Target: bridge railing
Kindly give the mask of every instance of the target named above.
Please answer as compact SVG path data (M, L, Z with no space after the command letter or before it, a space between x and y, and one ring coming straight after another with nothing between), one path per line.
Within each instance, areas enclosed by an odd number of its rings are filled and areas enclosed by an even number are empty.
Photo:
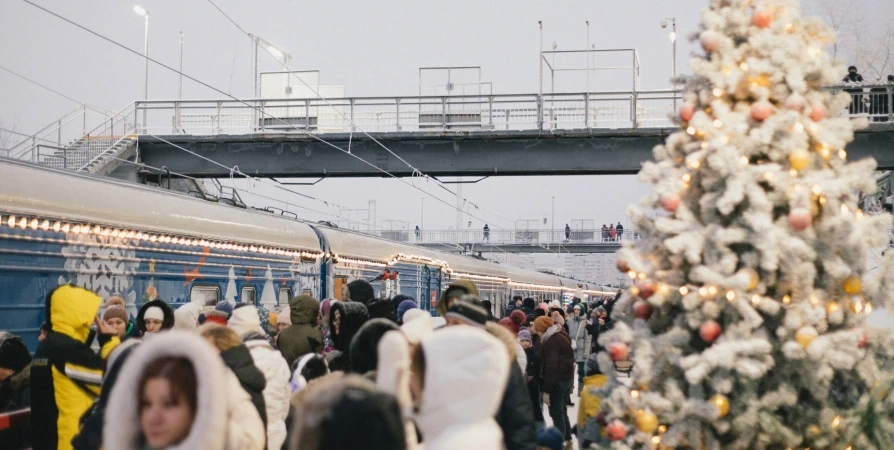
M656 128L673 126L672 115L682 101L681 92L672 90L657 91L521 94L379 97L228 100L164 100L136 101L134 107L135 117L147 116L144 132L153 134L238 135L261 133L349 133L361 130L368 132L432 132L504 130L634 129L644 127ZM841 112L841 116L868 117L873 121L892 120L892 84L833 85L827 89L837 92L845 90L854 97L853 105Z
M141 118L146 113L145 132L150 134L231 135L262 133L311 133L392 132L461 131L614 128L660 127L672 125L670 115L681 100L679 91L663 91L536 94L374 97L287 99L218 100L136 101L134 115Z
M397 230L370 230L365 233L397 241L420 244L489 244L493 245L512 244L545 245L576 244L597 244L616 245L623 241L629 241L639 239L638 233L626 229L620 235L616 232L604 232L599 229L581 229L567 231L563 229L552 230L548 229L537 230L523 229L492 229L486 232L482 229L470 230L424 230L401 229Z

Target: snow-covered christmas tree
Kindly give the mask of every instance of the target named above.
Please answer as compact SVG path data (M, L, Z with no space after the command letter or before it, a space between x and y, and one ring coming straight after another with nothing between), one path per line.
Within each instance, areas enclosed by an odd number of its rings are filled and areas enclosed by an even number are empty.
M655 163L646 163L638 177L656 186L653 193L628 212L643 240L620 250L618 267L635 281L613 310L617 325L599 339L608 350L598 356L601 369L610 376L603 407L612 448L765 449L894 448L894 390L889 394L894 339L866 328L865 315L875 306L894 307L894 263L889 257L874 278L864 274L867 255L872 248L886 245L892 223L889 215L866 216L857 208L859 194L875 191L873 160L848 162L846 148L858 123L839 116L851 99L824 88L839 81L845 69L823 50L835 37L820 20L801 17L798 0L711 0L696 38L705 52L694 59L678 121L682 129L654 150ZM634 364L629 383L617 378L612 363L629 355Z

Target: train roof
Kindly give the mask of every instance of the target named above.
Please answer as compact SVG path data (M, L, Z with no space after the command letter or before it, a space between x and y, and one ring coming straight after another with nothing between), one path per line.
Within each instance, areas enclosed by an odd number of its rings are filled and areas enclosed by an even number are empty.
M117 180L75 173L0 157L0 210L11 213L33 216L38 218L94 224L101 218L104 226L125 228L137 231L196 237L206 239L309 251L320 253L319 238L308 224L282 217L239 209L172 192Z

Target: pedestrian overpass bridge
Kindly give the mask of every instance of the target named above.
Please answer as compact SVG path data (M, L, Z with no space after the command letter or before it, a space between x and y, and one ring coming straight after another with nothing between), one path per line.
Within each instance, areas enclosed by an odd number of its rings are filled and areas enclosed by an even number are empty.
M613 253L620 249L622 242L638 239L638 234L626 231L621 235L603 235L602 230L596 229L553 230L549 229L495 229L486 232L482 229L474 230L411 230L407 229L366 231L366 233L396 241L409 243L447 252L462 253Z
M127 159L195 178L224 178L237 171L259 177L346 177L472 176L635 174L652 155L652 148L679 128L669 119L682 100L679 90L502 95L373 97L290 99L137 101L117 113L97 112L85 106L0 154L59 167L109 175ZM843 111L841 116L866 117L873 121L867 129L859 131L848 150L851 160L874 156L881 169L894 169L894 116L889 108L874 107L883 99L894 105L892 85L865 86L862 94L852 94L861 107ZM129 174L115 176L135 177L136 166L128 164Z

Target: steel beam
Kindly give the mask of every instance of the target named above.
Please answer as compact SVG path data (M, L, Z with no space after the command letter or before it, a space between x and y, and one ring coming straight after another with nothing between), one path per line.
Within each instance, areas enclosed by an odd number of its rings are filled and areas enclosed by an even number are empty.
M374 133L375 139L426 174L432 176L495 176L636 174L643 162L651 159L653 147L663 141L673 129L653 128L652 129L535 131L405 132ZM307 135L297 134L218 135L212 136L173 135L160 137L184 149L178 148L151 136L139 136L140 158L145 164L156 167L167 166L173 172L196 177L229 177L230 170L196 157L183 149L215 161L228 168L238 166L244 173L260 177L381 177L391 174L402 177L413 176L412 170L384 148L364 135L342 133L321 135L328 143L338 146L340 150ZM894 170L894 124L874 124L867 130L857 132L855 141L847 148L850 160L875 157L881 169Z

